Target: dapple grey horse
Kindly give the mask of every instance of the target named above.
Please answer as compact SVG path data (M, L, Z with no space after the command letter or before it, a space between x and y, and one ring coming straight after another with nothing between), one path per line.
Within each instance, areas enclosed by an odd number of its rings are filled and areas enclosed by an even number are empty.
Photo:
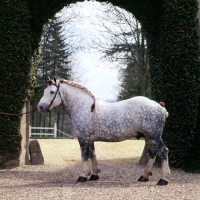
M44 90L44 94L37 106L39 113L45 113L52 109L52 108L61 104L71 119L71 126L74 136L78 138L81 150L81 155L83 163L83 169L77 181L80 182L84 182L88 180L95 180L99 179L99 174L100 170L98 164L95 152L94 141L103 141L116 142L125 140L132 137L139 137L143 135L149 139L148 154L148 161L143 173L138 180L144 182L149 180L149 178L152 174L152 168L157 154L161 160L161 177L157 184L158 185L164 185L168 184L167 176L171 173L168 164L168 148L165 146L161 137L168 113L166 109L158 103L145 97L140 96L121 101L114 103L108 103L96 98L87 88L77 83L63 79L57 80L54 77L54 80L48 80L48 87ZM91 167L90 168L90 162L91 160Z

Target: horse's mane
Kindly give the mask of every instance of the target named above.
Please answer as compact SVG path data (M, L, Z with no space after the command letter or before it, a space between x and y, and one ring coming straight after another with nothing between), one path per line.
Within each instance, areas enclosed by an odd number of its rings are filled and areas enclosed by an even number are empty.
M95 105L96 99L95 95L85 87L75 82L63 79L58 80L61 82L59 83L65 83L80 89L87 93L87 94L93 98L94 102L92 106L91 107L91 112L95 112L96 113Z
M96 98L94 94L90 91L88 90L89 89L75 82L63 79L58 80L61 82L59 83L65 83L80 89L84 91L89 95L95 100Z

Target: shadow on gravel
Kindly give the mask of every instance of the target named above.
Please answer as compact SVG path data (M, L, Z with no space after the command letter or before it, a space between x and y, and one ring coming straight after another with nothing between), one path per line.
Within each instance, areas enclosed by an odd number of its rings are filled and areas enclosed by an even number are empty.
M137 181L140 176L143 172L145 166L140 166L136 164L136 160L139 160L139 158L134 158L132 159L101 160L99 162L99 166L101 170L100 179L96 181L89 181L82 183L76 182L81 172L82 166L82 162L73 161L66 162L66 165L61 166L39 165L35 166L31 165L28 165L24 167L19 167L12 169L6 169L0 170L0 189L6 189L17 190L25 187L29 189L36 188L47 188L51 187L56 188L60 187L71 188L98 188L123 187L125 188L130 187L144 187L155 186L160 177L160 168L154 166L153 171L153 175L148 182L143 183ZM190 183L194 183L195 185L194 179L196 180L196 184L200 184L200 175L196 176L198 175L183 172L182 170L173 169L171 170L172 174L170 177L170 182L174 184L179 184L179 179L184 180L184 184Z
M82 162L71 162L69 166L66 162L66 166L51 166L39 165L35 166L31 165L28 165L24 167L16 167L18 168L0 170L0 188L6 188L15 189L23 187L53 187L104 187L104 188L112 186L119 187L127 187L133 184L138 183L137 180L143 172L144 167L136 164L135 163L134 159L118 159L114 160L99 160L99 166L101 170L100 179L96 181L88 181L83 183L79 183L76 181L78 178L82 168ZM9 180L9 185L5 184L3 183ZM139 160L139 158L136 159Z

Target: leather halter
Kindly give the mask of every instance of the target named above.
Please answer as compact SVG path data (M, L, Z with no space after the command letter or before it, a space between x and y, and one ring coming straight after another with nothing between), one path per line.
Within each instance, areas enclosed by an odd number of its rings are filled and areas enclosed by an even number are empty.
M57 86L56 83L51 85L55 85L53 86L57 87L56 93L55 94L52 100L47 108L47 112L49 112L50 108L53 103L53 101L54 101L57 94L59 92L60 99L61 97L59 89L60 87L60 83L59 81ZM61 98L61 100L62 100L62 99Z

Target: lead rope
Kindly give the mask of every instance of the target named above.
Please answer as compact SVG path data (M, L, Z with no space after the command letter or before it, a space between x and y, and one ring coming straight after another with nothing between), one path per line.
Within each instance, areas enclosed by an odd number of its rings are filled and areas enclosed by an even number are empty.
M75 139L76 138L62 131L57 129L57 131L68 137L73 138L71 139Z
M5 115L15 115L16 116L26 114L33 112L35 112L37 109L34 110L22 113L16 114L9 113L1 112L0 113L0 114Z

